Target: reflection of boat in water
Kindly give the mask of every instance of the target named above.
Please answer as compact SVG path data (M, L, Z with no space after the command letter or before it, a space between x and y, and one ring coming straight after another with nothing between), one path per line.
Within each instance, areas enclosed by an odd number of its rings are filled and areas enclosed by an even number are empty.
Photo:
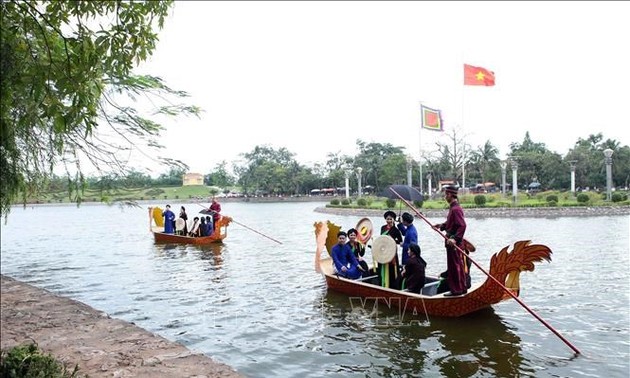
M189 244L202 245L222 242L227 236L227 226L231 223L232 218L228 216L222 215L220 219L216 222L214 231L211 236L194 237L185 235L164 233L164 220L162 216L162 210L158 207L149 207L149 214L150 230L153 234L156 242L161 243L170 243Z
M502 288L489 278L483 282L472 286L466 294L458 296L444 296L445 293L437 294L437 286L440 281L436 278L427 278L427 282L420 295L406 291L387 288L379 286L377 276L352 280L341 277L335 274L331 257L321 258L321 254L326 248L329 252L336 238L336 233L340 228L330 222L316 222L315 229L317 243L316 260L316 268L324 275L328 289L343 293L350 296L374 299L387 305L400 308L401 312L408 313L448 317L459 317L491 306L512 297ZM507 247L492 256L489 273L517 297L519 293L519 276L521 271L533 271L535 262L545 260L550 261L551 250L543 245L533 245L528 241L519 241L514 244L513 250L509 252Z

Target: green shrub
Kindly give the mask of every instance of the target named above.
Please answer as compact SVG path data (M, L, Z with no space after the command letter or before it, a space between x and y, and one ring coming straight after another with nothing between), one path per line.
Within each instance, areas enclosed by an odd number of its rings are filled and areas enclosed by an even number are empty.
M363 198L359 198L357 201L357 205L361 207L366 207L368 205L367 200Z
M421 199L420 201L416 200L417 201L413 201L414 206L417 208L421 208L423 206L423 202Z
M619 202L624 201L623 195L622 193L614 192L616 193L612 193L611 198L612 202Z
M474 203L478 206L483 206L485 205L487 200L485 195L481 194L477 194L479 195L475 195L474 199Z
M551 194L546 196L546 202L550 203L551 202L555 202L557 205L558 199L558 195L554 194Z
M548 199L547 204L548 206L552 207L556 207L558 202L556 201L551 200L550 202Z
M580 203L585 203L589 202L590 197L585 193L579 193L577 196L577 202Z
M392 199L387 199L386 202L386 206L389 208L394 208L396 204L396 200Z
M341 204L345 206L351 205L350 204L350 200L347 198L345 198L341 200Z
M34 343L27 345L17 346L5 351L3 350L0 355L0 377L15 378L21 377L28 378L42 377L51 378L68 378L77 377L78 369L76 365L72 372L68 372L66 368L49 354L43 354Z
M339 199L335 199L337 198L333 199L330 201L331 205L339 205L340 202Z

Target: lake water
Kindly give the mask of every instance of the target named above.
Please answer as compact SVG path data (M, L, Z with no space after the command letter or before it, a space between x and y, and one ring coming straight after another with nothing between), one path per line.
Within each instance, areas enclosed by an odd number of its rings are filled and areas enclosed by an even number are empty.
M326 290L324 279L314 271L314 221L329 219L346 229L355 226L359 218L316 213L313 209L325 203L224 203L222 212L233 217L236 221L283 242L281 246L235 223L231 224L225 244L212 246L156 245L149 231L147 204L142 209L90 204L13 208L1 232L1 273L71 298L182 344L232 366L245 375L255 377L383 376L474 377L548 376L553 377L628 377L630 373L630 216L579 218L468 219L467 237L478 246L473 258L487 269L491 255L515 241L524 239L549 246L553 250L552 262L537 264L534 272L521 273L521 299L582 352L578 357L560 340L512 299L488 310L457 319L400 317L397 311L380 308L376 314L352 307L347 297ZM442 239L421 220L415 220L429 275L445 270L446 262ZM473 282L483 280L485 276L473 267ZM202 207L186 203L189 216ZM371 218L376 228L383 223L381 218ZM181 204L170 203L176 211Z

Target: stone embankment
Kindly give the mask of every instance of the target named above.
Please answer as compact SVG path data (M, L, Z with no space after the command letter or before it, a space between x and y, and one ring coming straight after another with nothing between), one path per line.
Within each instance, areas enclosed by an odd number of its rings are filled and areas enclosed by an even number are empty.
M2 275L1 280L1 322L0 346L3 350L22 344L35 342L44 352L49 353L67 366L71 370L78 364L80 376L99 377L150 377L154 378L179 377L239 377L240 375L227 365L221 364L202 354L192 352L182 345L165 339L124 321L110 318L107 314L98 311L80 302L65 298Z
M621 215L630 215L630 206L610 206L590 207L580 206L578 207L532 207L528 208L524 207L508 208L467 208L463 210L467 218L540 218L573 217L608 216ZM366 209L319 207L314 210L318 212L339 215L347 215L377 217L383 215L384 210ZM447 214L448 209L438 209L434 210L418 209L424 216L430 218L444 218ZM406 207L400 211L409 211Z

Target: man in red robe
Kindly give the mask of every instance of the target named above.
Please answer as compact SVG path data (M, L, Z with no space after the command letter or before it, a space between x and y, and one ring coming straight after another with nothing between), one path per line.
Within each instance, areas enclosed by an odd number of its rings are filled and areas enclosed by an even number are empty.
M463 241L464 235L466 228L463 211L458 202L458 188L450 186L445 188L445 199L449 204L449 210L446 222L441 224L437 224L432 227L442 230L446 232L447 239L445 243L447 254L447 281L450 292L443 295L445 296L456 296L465 294L467 291L465 266L463 255L457 250L456 245L464 250Z
M220 203L216 200L216 197L212 197L212 202L209 208L209 210L212 214L213 219L215 227L216 227L218 221L221 217L220 213L221 211L221 207Z

